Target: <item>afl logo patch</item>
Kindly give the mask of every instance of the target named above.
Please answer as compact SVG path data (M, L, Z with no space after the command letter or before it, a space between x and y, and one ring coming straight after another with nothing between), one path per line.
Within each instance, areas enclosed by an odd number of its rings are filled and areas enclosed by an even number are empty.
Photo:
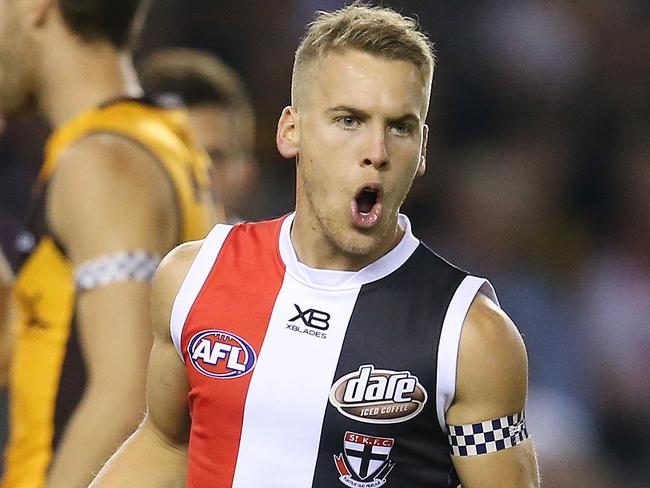
M189 342L187 349L189 357L194 368L201 373L209 377L222 379L237 378L246 374L254 368L256 361L256 354L253 348L243 339L231 333L218 330L206 330L195 334Z
M419 382L418 378L407 371L399 371L376 369L372 364L360 366L357 371L347 374L336 381L331 388L329 399L331 404L342 414L347 417L364 423L387 424L404 422L418 415L422 410L427 400L427 392Z

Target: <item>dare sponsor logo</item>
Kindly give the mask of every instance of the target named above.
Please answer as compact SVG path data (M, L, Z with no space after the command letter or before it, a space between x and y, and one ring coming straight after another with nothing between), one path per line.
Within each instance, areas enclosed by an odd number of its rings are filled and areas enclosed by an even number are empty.
M194 368L201 373L209 377L222 379L237 378L246 374L254 368L256 361L256 354L253 348L243 339L231 333L218 330L206 330L195 334L189 342L187 349L188 354Z
M419 414L427 401L427 392L419 382L418 378L407 371L398 371L379 369L375 369L374 365L363 365L356 371L342 377L334 383L330 391L329 401L341 414L358 421L367 423L386 424L404 422Z

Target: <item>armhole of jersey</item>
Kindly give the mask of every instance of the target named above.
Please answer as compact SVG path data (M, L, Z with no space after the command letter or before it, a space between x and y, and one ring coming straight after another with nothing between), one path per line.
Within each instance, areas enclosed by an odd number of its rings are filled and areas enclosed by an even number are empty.
M173 304L170 323L170 333L175 347L183 362L184 358L182 351L182 335L184 326L191 309L213 267L224 242L233 226L219 224L214 227L205 238L180 287Z
M495 292L491 284L485 279L467 275L460 284L452 297L443 322L438 348L437 365L436 398L436 406L438 421L443 431L447 434L446 413L453 401L455 394L457 366L460 338L465 318L472 303L479 291L483 293L499 305Z

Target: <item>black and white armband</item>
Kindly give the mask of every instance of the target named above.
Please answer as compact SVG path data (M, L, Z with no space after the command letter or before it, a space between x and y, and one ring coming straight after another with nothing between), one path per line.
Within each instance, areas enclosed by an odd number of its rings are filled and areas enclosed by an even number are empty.
M448 437L452 456L473 456L495 452L513 447L529 438L525 420L525 411L493 420L485 421L473 424L459 425L448 425Z
M98 257L88 261L84 262L75 269L75 284L78 292L86 291L116 283L131 281L139 281L143 282L152 280L157 267L161 260L161 255L143 250L134 250L130 251L124 251Z

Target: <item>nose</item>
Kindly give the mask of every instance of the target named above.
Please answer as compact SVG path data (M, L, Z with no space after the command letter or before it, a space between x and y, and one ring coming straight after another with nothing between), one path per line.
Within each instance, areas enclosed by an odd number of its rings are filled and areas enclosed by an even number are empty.
M386 169L389 164L389 156L386 141L386 133L383 127L369 132L367 144L365 151L365 156L363 159L363 166L373 166L377 169Z

